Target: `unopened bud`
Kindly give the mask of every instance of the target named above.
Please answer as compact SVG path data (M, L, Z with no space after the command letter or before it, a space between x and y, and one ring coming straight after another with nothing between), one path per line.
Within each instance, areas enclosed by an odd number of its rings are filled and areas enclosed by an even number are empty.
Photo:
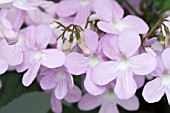
M72 42L67 41L63 43L62 48L63 51L66 51L70 49L72 44L70 43Z
M85 39L85 36L84 31L82 31L80 32L81 42L82 50L85 57L87 57L91 55L93 53L91 51L87 46L84 39Z
M18 36L19 35L15 32L11 30L9 30L3 33L3 35L4 35L6 40L9 45L12 45L17 43L19 39Z
M88 48L84 48L83 50L83 54L85 57L89 57L92 53L90 49Z

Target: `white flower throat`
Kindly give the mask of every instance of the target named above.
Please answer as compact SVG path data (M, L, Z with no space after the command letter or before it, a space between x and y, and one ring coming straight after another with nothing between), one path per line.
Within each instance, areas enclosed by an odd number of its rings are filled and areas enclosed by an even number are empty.
M90 2L89 0L80 0L80 4L83 6L87 6Z
M93 55L90 60L89 63L90 66L94 67L100 62L96 55Z
M123 58L120 62L119 67L119 69L124 70L128 68L129 66L129 62L127 58Z
M164 86L165 85L170 85L170 75L168 73L164 72L162 76L164 76L162 78Z

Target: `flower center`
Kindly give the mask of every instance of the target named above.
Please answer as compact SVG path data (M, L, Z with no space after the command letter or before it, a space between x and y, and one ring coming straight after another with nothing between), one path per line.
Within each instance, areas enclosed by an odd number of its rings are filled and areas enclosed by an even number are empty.
M113 20L112 23L114 28L120 32L122 32L125 28L125 24L124 24L118 20Z
M100 62L96 55L93 55L90 60L89 62L90 66L94 67Z
M83 6L87 6L90 2L89 0L80 0L80 4Z
M170 75L168 73L164 72L163 75L163 84L166 85L170 85Z
M129 62L127 58L123 58L120 63L119 68L119 69L124 70L128 68L129 66Z
M42 57L43 53L40 51L36 51L38 52L35 52L33 59L34 57L34 59L38 60Z
M115 97L115 95L113 89L109 88L111 89L107 89L109 90L104 94L104 100L106 101L110 101L114 99Z
M25 38L19 37L19 39L17 43L15 44L19 46L20 45L24 45L25 40L23 39Z
M60 71L57 73L57 77L60 79L66 79L66 76L64 71Z

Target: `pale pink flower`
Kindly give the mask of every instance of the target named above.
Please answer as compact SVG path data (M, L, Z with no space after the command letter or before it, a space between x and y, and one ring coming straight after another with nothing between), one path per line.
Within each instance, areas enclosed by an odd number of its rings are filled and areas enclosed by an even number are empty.
M90 94L95 95L99 95L103 93L106 89L106 87L104 86L98 86L94 84L91 80L91 72L94 67L100 62L102 62L102 59L98 56L100 56L100 53L98 53L99 41L97 33L96 33L93 31L86 29L85 31L84 29L85 38L85 42L88 47L92 52L92 53L89 57L85 57L82 53L73 52L69 53L66 57L66 61L65 65L70 73L76 75L80 75L86 73L86 76L84 82L84 86L85 88Z
M151 74L155 77L156 77L155 79L147 83L144 88L143 92L143 96L146 101L150 103L158 102L162 97L165 93L166 94L168 101L169 105L170 103L170 48L166 48L168 49L165 49L162 53L161 57L157 57L157 62L158 62L156 70Z
M32 26L31 26L26 29L26 35L25 39L26 45L28 48L25 52L24 50L24 60L22 64L17 67L17 71L20 72L27 70L23 77L22 82L25 86L29 86L33 81L36 77L39 69L41 65L45 66L49 68L54 68L59 67L63 65L65 61L65 55L62 51L55 49L46 49L46 48L50 41L52 37L52 32L48 25L41 25L36 27Z
M125 17L123 17L124 13L124 11L120 5L115 1L107 0L94 0L94 9L98 17L101 21L98 22L97 25L99 28L100 29L105 32L111 34L119 34L125 31L129 30L133 30L140 34L144 34L148 32L149 28L148 26L143 20L136 16L132 15L128 15Z
M152 72L156 67L157 62L155 58L151 54L145 53L139 54L138 56L138 50L141 44L141 40L139 35L136 32L132 31L127 31L123 33L118 37L116 37L112 35L105 35L103 38L102 43L103 53L109 58L114 61L108 61L100 63L93 68L91 75L92 81L97 85L98 85L102 86L107 84L116 79L115 91L114 91L117 96L121 99L127 99L133 96L135 93L137 89L137 85L134 79L134 75L146 75Z
M74 83L72 75L68 73L66 68L65 67L62 67L54 69L49 69L43 70L40 74L40 75L44 75L40 81L41 88L44 90L54 90L54 94L56 98L60 100L64 98L67 95L68 91L72 89L74 85Z
M4 37L6 39L7 43L11 45L17 43L19 39L18 36L19 38L18 34L22 25L24 21L25 13L22 11L18 12L18 14L13 22L9 21L7 18L7 14L8 10L3 10L5 11L1 11L2 16L0 18L0 37Z

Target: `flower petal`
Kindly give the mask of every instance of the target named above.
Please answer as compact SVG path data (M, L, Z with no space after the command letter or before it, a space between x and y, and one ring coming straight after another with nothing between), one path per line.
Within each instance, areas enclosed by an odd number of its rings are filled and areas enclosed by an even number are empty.
M6 73L4 72L7 71L8 67L8 63L3 56L0 56L0 74Z
M100 95L105 92L106 88L105 86L98 86L93 83L91 79L91 69L89 68L86 74L86 77L84 82L84 86L88 93L89 93L95 96Z
M2 46L0 51L3 56L5 57L8 62L10 66L15 66L21 64L23 61L23 52L21 50L21 48L20 48L15 45L10 45L4 40L1 45Z
M139 48L141 44L141 40L140 37L136 32L132 31L126 31L119 35L118 40L118 46L123 55L126 55L124 56L129 57L135 54Z
M168 49L165 49L162 53L161 57L162 59L166 70L170 70L170 48L166 48Z
M94 0L93 4L94 8L95 11L98 16L104 21L108 22L112 21L113 11L112 13L113 9L113 6L111 1L109 0ZM104 10L101 10L102 9Z
M115 103L112 103L106 102L102 104L100 109L99 113L119 113L118 109Z
M114 8L112 12L113 12L113 18L116 19L122 19L124 14L124 10L116 1L112 1L112 4Z
M112 22L105 22L99 21L97 24L98 28L103 31L110 34L118 34L118 32L114 27Z
M79 9L77 13L75 18L74 19L74 23L79 25L83 25L86 24L87 20L91 13L91 11L90 7L79 7Z
M16 0L13 2L13 6L18 8L22 10L33 10L37 8L35 7L33 7L30 3L25 0Z
M80 89L75 85L74 85L72 89L69 90L65 98L64 98L67 102L72 103L78 102L81 98L81 96L82 94Z
M146 75L150 73L155 70L155 69L157 65L157 63L156 58L151 55L147 53L145 53L138 55L134 56L129 59L130 63L130 69L134 74L141 75Z
M95 66L91 73L91 78L94 83L98 85L105 85L114 80L115 78L116 80L117 74L116 70L117 71L116 69L115 71L115 67L117 67L117 64L116 63L112 61L107 61L109 62L103 62L96 65L96 68Z
M58 79L56 74L55 76L55 72L51 72L49 71L53 71L51 70L45 70L48 71L51 73L48 75L44 75L40 81L40 85L43 90L48 90L52 89L56 86L58 81L57 82ZM43 73L40 74L43 75Z
M78 10L79 6L79 0L74 0L68 1L70 0L66 0L61 2L57 5L57 10L56 10L58 15L61 17L68 17L75 14Z
M118 48L117 41L117 37L113 35L104 35L102 38L102 47L104 55L105 55L109 58L113 60L121 58L120 57L120 52Z
M137 97L138 96L134 96L129 99L127 100L122 100L120 99L117 101L118 105L119 105L125 109L129 111L131 111L138 110L140 105L139 101Z
M55 49L46 49L48 50L43 50L43 54L44 53L42 57L42 65L43 65L49 68L54 68L62 66L65 62L65 55L62 51Z
M19 9L18 14L13 24L13 28L15 31L19 31L21 27L24 22L25 16L25 11L21 10L20 10Z
M53 36L52 35L52 31L48 25L40 25L38 26L37 26L34 32L35 32L34 39L35 40L38 47L41 48L45 49L51 40L51 39Z
M11 0L1 0L0 3L1 4L11 3L13 1Z
M145 83L145 76L141 76L135 75L134 78L137 84L137 87L138 89L142 87Z
M22 82L24 86L29 86L33 81L36 77L40 67L41 63L42 62L36 62L32 63L32 64L24 75L22 79Z
M55 87L55 91L54 94L55 92L55 97L60 100L64 98L67 94L68 90L68 85L66 79L60 79L60 82L58 82L56 88Z
M67 68L69 73L73 74L78 75L85 73L89 64L88 65L89 59L88 57L85 57L81 54L80 53L72 52L73 53L69 53L66 57L66 60L65 65Z
M170 86L167 86L166 94L169 105L170 105Z
M124 17L122 21L124 21L122 22L128 26L127 29L128 30L132 29L136 31L137 33L142 34L146 34L148 32L149 28L147 24L146 25L146 21L145 23L141 18L131 15L127 15L129 16Z
M133 77L133 74L132 73L125 70L124 71L120 71L117 79L116 81L115 90L114 90L116 95L117 95L118 98L123 99L128 99L132 97L132 95L133 97L137 89L137 85Z
M61 101L56 98L55 98L54 94L52 94L50 102L51 104L52 111L56 113L62 113L62 106Z
M102 97L100 96L94 96L89 94L85 94L79 102L78 105L79 109L82 110L86 111L95 109L96 108L102 104Z
M164 91L162 83L162 78L157 78L151 81L146 84L143 90L143 93L142 94L145 100L150 103L158 102L162 97L164 95Z
M92 52L93 53L95 53L97 49L98 45L98 38L99 40L97 33L91 30L86 29L84 33L85 35L85 42L86 44Z

